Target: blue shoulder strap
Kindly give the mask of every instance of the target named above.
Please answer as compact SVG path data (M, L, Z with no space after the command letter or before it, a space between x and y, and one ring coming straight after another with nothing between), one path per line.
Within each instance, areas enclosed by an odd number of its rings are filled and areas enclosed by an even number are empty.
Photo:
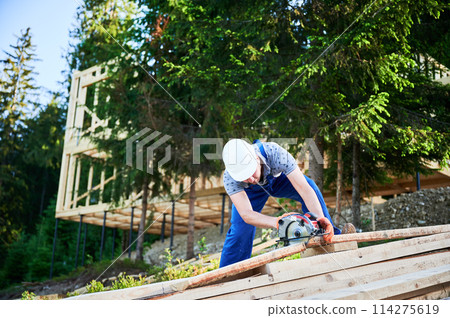
M262 143L259 139L255 139L253 142L253 144L257 144L259 148L261 153L266 160L268 159L267 155L265 151Z

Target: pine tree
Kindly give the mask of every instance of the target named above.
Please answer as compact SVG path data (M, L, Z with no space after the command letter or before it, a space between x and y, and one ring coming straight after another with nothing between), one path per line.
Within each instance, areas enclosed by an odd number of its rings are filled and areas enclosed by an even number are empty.
M27 191L27 179L18 166L19 157L22 150L22 138L21 131L26 112L33 109L32 97L37 88L34 82L33 62L36 60L35 47L32 43L32 38L30 28L28 28L18 37L16 45L11 45L12 52L5 52L8 57L0 62L3 66L0 78L0 212L0 236L1 244L9 244L17 237L22 228L23 209Z

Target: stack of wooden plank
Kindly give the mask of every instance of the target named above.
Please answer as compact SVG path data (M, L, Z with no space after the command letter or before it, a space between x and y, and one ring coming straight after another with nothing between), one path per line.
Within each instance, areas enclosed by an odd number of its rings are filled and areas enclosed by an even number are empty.
M307 246L300 244L278 249L226 267L222 268L191 278L154 284L122 290L80 296L76 299L208 299L370 299L438 299L448 297L450 292L450 225L350 234L335 236L332 245L323 246L324 242L319 238L312 239ZM288 255L311 250L313 247L315 255L292 260L275 261ZM355 249L356 243L388 239L400 239L395 241ZM324 254L317 254L322 250Z

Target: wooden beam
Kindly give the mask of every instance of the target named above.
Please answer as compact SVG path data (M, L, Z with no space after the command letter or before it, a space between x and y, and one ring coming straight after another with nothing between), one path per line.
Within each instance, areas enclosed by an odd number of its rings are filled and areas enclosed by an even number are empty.
M77 164L75 180L75 190L73 203L72 208L76 208L77 206L78 195L80 182L81 172L81 159L82 158L78 157L76 159Z
M56 210L61 210L64 208L64 204L66 189L66 182L68 170L69 162L69 155L63 153L62 158L60 173L57 198Z
M68 175L66 181L67 185L66 189L66 193L65 197L64 206L65 210L70 208L73 192L74 173L75 167L75 161L76 157L73 155L71 155L69 161Z
M94 187L92 187L92 178L89 179L91 184L89 185L91 186L90 188L88 183L88 188L89 190L79 196L77 200L80 200L84 198L84 197L88 197L89 200L90 193L91 193L94 191L100 189L103 193L104 185L110 182L115 179L115 176L114 175L105 180L104 179L104 171L103 169L101 175L104 181ZM101 198L101 194L100 196L99 203L102 203ZM89 172L89 177L91 174L91 172Z
M314 258L314 264L310 264L314 273L319 274L325 273L334 270L338 270L343 267L348 268L360 266L378 261L398 258L450 247L450 233L443 233L429 236L414 238L406 240L392 242L381 245L382 247L376 245L349 251L332 254L319 255L315 257L270 264L266 265L266 271L273 276L277 276L281 280L288 280L292 277L304 277L309 274L303 270L306 262Z
M422 256L371 264L353 268L344 268L338 271L332 271L319 275L313 275L303 278L277 283L255 288L246 288L245 283L241 291L230 293L226 293L212 297L206 297L201 299L219 299L223 300L240 299L244 300L249 299L265 299L288 300L298 299L345 288L352 286L359 286L363 289L366 284L376 281L390 278L422 270L445 265L450 253L450 252ZM174 297L169 297L175 299L175 294Z
M316 275L320 275L340 270L353 268L388 260L446 248L450 247L450 233L444 233L426 237L422 237L399 241L361 248L357 250L346 251L330 254L319 255L302 259L292 260L267 264L259 270L266 275L255 277L245 279L245 285L247 289L265 286L271 286L283 282L307 277ZM218 289L209 288L208 293L209 297L222 294L240 291L243 287L230 282L217 285ZM180 297L186 297L188 300L189 290L180 293Z
M302 300L321 300L325 299L330 300L364 300L381 299L394 296L403 293L444 283L450 282L450 263L442 266L416 272L410 273L395 277L370 283L363 286L357 286L302 298Z
M69 300L116 300L145 299L154 296L163 294L168 291L173 283L173 281L165 281L167 282L154 283L137 287L119 290L108 291L88 294L67 298ZM188 279L187 277L183 279L179 279L178 282L182 283L184 281Z
M450 294L450 283L443 283L445 284L440 284L429 287L428 288L418 289L414 291L387 298L387 300L405 299L410 300L438 300L448 298Z
M242 272L248 271L284 257L286 257L300 252L306 249L306 246L302 243L296 245L285 247L266 254L261 255L227 266L188 279L183 285L177 284L172 286L174 290L181 291L190 288L201 286L208 283L208 284L224 278L232 276Z
M450 232L450 224L445 225L440 225L424 227L420 227L401 229L380 231L359 233L344 234L340 235L335 235L330 243L337 243L354 241L357 242L366 242L384 240L393 239L397 239L413 237L425 236L433 234L441 233ZM322 237L314 237L308 242L308 247L317 246L326 244Z
M90 204L90 195L92 186L93 176L93 167L92 162L89 168L88 181L86 196L86 202L85 206L89 206ZM82 198L78 198L79 200Z

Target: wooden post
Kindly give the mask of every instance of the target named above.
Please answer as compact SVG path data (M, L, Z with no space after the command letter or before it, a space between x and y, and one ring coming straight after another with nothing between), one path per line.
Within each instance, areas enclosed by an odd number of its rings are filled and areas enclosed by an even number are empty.
M76 167L75 186L75 191L74 195L72 208L75 209L77 206L78 195L80 182L81 172L81 159L78 155L76 158L76 163L77 169Z
M56 210L59 211L63 210L66 190L66 182L69 164L69 155L63 154L62 157L61 167L60 174L57 199Z
M93 173L93 167L92 162L89 169L88 179L88 183L87 188L88 194L86 198L86 204L84 205L89 206L90 204L90 192L92 187Z
M104 188L105 182L105 169L103 168L101 172L101 178L99 199L99 203L100 205L103 201Z
M70 205L72 200L73 190L74 177L74 173L76 161L76 157L73 155L71 155L69 161L69 167L67 180L67 184L65 200L64 209L70 209Z

